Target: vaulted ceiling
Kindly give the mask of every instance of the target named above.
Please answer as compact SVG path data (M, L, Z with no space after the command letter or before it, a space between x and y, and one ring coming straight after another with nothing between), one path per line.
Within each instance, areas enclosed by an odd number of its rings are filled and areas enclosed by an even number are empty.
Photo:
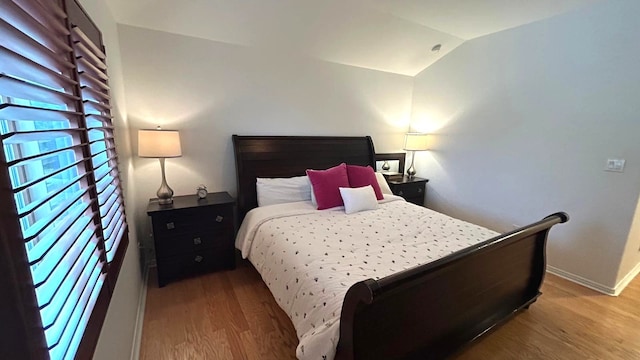
M244 46L255 47L276 51L291 52L327 61L412 76L418 73L467 40L540 20L606 0L178 0L107 0L118 23ZM432 46L442 44L440 51L434 53Z

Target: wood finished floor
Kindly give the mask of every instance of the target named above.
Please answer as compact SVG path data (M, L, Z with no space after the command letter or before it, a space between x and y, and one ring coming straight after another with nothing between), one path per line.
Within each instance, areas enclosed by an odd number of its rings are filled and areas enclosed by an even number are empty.
M258 274L251 266L243 262L233 271L219 272L171 283L161 289L157 287L154 268L150 273L141 346L140 359L242 359L281 360L294 359L297 340L293 326L286 315L278 306ZM543 295L531 307L457 356L457 360L488 359L640 359L640 277L636 278L619 297L609 297L549 274L542 289Z

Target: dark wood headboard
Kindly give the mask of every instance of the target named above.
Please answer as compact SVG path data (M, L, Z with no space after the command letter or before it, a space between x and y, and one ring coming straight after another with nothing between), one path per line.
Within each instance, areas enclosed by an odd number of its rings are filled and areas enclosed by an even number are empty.
M239 220L242 221L247 212L257 206L256 185L256 178L261 177L267 178L300 176L305 174L306 169L324 169L343 163L366 166L370 164L375 170L375 152L371 136L357 137L306 136L244 136L232 135L236 163L237 185L237 200Z

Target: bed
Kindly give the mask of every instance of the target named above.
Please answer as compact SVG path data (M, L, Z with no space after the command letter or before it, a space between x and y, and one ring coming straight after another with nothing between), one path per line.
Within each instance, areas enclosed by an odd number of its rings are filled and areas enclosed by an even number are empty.
M568 221L567 214L560 212L529 225L505 234L479 233L488 240L469 239L469 246L451 251L448 255L420 265L405 264L392 267L393 272L376 275L357 274L353 283L347 283L339 300L340 308L331 311L340 313L337 321L328 321L328 325L314 324L311 332L320 332L316 326L336 332L329 344L334 353L317 353L319 359L438 359L450 356L537 300L545 271L545 248L548 232L553 225ZM331 137L243 136L233 135L237 177L237 198L239 219L243 220L249 211L257 207L256 179L301 176L307 168L324 169L343 162L356 165L375 165L374 147L370 137ZM438 213L412 205L401 205L402 200L391 198L380 206L391 211L414 211L410 216L434 217L438 221L444 221L461 226L474 226L451 218L440 220ZM313 211L308 204L298 204L296 209L281 209L286 216L280 217L275 210L268 209L271 217L301 221ZM286 306L286 299L281 298L276 286L287 286L282 281L277 285L271 283L277 275L261 273L281 307ZM299 275L288 275L290 279L306 278L311 283L334 280L311 274L305 268ZM264 254L259 262L271 258L284 262L276 253L289 251L284 244L275 243L272 253ZM340 224L340 212L328 210L321 216L331 223ZM376 252L380 261L395 262L396 257L389 254L400 249ZM297 265L259 263L257 267L267 269L277 265L292 271ZM284 309L296 324L295 316L302 316L302 309ZM278 228L283 224L268 218L262 227ZM364 251L352 251L355 261L363 261ZM323 270L325 275L333 273L347 274L329 266ZM412 251L419 254L432 249L417 247ZM247 218L248 223L254 215L258 209ZM379 237L391 236L380 232ZM297 328L299 339L302 330Z

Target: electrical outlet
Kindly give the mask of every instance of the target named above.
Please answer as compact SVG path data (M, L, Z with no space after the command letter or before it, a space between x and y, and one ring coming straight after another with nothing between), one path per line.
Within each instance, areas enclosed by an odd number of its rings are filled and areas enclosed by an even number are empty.
M605 166L605 171L616 172L622 172L624 171L625 161L624 159L608 159Z

